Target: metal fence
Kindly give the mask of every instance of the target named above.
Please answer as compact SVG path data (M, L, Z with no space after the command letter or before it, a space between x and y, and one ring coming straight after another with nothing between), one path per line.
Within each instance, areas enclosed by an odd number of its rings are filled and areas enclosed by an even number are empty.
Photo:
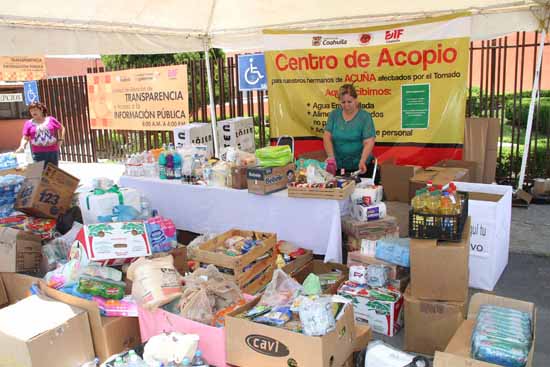
M493 40L471 43L469 85L467 104L467 116L495 117L500 119L501 125L498 149L497 182L514 184L520 169L521 157L523 151L524 129L535 66L539 34L523 32ZM99 159L120 160L133 153L162 146L173 141L173 133L163 131L89 130L85 76L78 77L46 79L40 82L40 91L53 114L61 118L67 128L68 136L67 143L62 150L62 159L81 162L87 162ZM238 57L214 59L211 65L217 120L240 116L254 116L258 146L265 146L269 141L269 125L264 103L267 99L267 92L240 92L237 71ZM527 181L535 177L550 176L550 130L550 86L548 91L543 91L536 109L531 142L529 146L530 157L528 162ZM188 61L190 121L209 122L210 116L205 60ZM88 70L89 73L105 71L101 68Z
M470 43L470 63L469 90L467 104L467 116L494 117L500 119L500 132L498 144L497 173L497 182L516 186L520 168L524 145L525 128L535 72L537 49L540 39L540 33L517 32L519 33L493 40ZM535 109L531 139L529 146L529 156L526 174L526 183L537 177L550 177L550 126L550 79L543 73L548 67L547 59L543 59L539 88L543 89ZM547 41L544 46L550 45Z

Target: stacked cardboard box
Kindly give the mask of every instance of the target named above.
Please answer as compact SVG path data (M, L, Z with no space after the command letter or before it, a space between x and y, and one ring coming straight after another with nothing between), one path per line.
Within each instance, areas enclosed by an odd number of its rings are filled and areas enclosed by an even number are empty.
M464 319L466 314L465 308L468 296L469 269L468 265L470 236L470 220L468 217L460 242L451 242L432 240L411 239L410 247L411 267L411 284L405 295L405 347L407 351L431 355L436 351L443 351L454 334Z

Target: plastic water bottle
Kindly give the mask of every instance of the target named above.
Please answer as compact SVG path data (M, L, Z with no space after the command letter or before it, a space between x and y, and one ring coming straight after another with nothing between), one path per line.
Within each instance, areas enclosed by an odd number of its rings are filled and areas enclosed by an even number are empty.
M134 350L130 350L129 352L129 356L128 360L127 367L147 367L147 364L136 354Z
M182 363L182 367L191 367L191 361L188 359L190 358L184 357Z
M192 367L206 367L208 366L202 358L202 352L199 350L197 350L191 364Z
M182 177L182 160L181 156L178 152L174 150L172 154L173 155L174 173L174 179L181 179Z
M120 357L116 357L114 364L114 367L126 367L126 365L123 360L122 357L118 356Z
M166 170L166 147L167 146L163 145L163 152L162 150L159 156L159 162L158 160L159 166L159 175L160 179L167 179Z

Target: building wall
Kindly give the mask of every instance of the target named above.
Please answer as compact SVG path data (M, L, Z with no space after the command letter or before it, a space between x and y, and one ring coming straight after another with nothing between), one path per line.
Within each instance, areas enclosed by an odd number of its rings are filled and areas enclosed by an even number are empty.
M0 152L12 151L18 148L21 140L23 126L25 121L23 118L18 120L0 120Z
M53 58L49 57L45 59L46 67L46 73L47 77L75 76L87 74L87 68L98 68L104 66L100 58Z

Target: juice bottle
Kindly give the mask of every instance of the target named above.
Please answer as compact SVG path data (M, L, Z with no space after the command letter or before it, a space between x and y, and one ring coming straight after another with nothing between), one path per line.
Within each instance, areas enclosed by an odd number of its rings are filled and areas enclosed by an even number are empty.
M430 214L439 214L440 210L440 202L441 192L438 190L433 190L431 193L429 198L427 202L427 212Z
M411 201L411 205L413 209L414 212L420 212L420 207L419 203L421 196L422 195L421 190L416 190L415 195L412 199Z
M454 183L450 183L449 188L449 193L450 199L453 205L453 214L457 215L461 213L462 210L460 198L458 194L457 193L456 185Z
M440 214L449 215L455 214L454 213L454 209L453 204L450 198L450 196L448 192L444 192L440 199Z

